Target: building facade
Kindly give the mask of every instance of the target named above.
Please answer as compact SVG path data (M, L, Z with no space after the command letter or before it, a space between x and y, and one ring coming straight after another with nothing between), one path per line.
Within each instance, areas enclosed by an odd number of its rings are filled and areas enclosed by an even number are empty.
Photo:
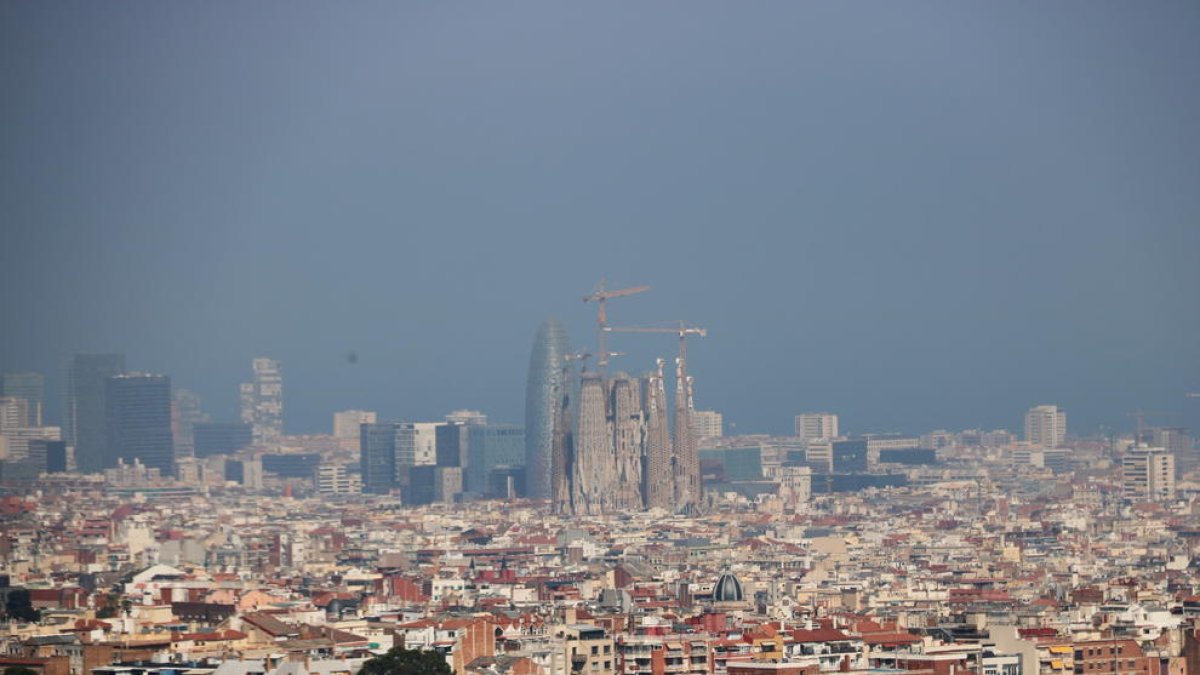
M105 397L107 428L107 453L103 461L104 468L116 467L118 459L124 459L126 464L131 464L136 460L148 468L157 468L163 476L174 475L175 459L171 420L171 379L164 375L129 373L108 378Z
M263 444L276 441L283 434L283 408L282 375L280 363L274 359L259 357L252 360L253 381L241 385L241 420L252 425L254 444Z
M839 436L839 424L837 415L825 412L813 412L798 414L794 419L795 435L804 440L813 440L832 439Z
M84 473L95 473L105 468L107 437L105 398L108 378L119 375L125 371L125 356L121 354L77 354L72 359L67 370L67 385L63 415L64 422L63 435L68 445L73 447L77 471Z
M555 467L552 460L557 412L561 400L566 393L566 358L569 351L568 337L565 329L555 318L549 318L538 328L531 351L526 384L525 415L526 489L532 499L548 499L552 497L555 471L562 473L566 467Z
M1060 447L1065 441L1067 425L1066 413L1053 405L1039 405L1029 410L1025 416L1025 438L1026 442L1048 448Z

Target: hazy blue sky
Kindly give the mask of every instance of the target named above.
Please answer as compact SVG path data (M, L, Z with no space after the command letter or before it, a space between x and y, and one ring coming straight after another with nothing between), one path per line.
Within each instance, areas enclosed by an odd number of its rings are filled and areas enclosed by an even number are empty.
M574 343L593 345L592 309L579 300L603 275L615 285L651 283L653 292L612 304L613 323L685 318L711 330L692 350L698 406L723 410L739 431L786 432L798 410L834 409L850 431L1016 426L1031 404L1059 403L1076 431L1132 426L1126 412L1137 407L1176 413L1151 421L1200 424L1200 358L1200 2L478 2L0 2L0 369L44 371L58 379L71 352L121 350L133 368L163 372L197 393L217 417L232 418L251 357L268 354L284 361L288 430L326 430L332 410L365 406L392 418L430 419L456 407L481 408L497 419L520 422L530 342L539 321L552 312L568 323ZM618 364L636 372L675 349L671 338L633 336L614 340L631 353Z

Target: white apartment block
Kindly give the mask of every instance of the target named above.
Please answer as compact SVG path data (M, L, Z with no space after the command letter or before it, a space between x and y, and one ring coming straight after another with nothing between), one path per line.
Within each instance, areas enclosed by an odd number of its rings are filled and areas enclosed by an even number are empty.
M693 435L695 439L714 438L719 438L723 436L723 417L722 413L714 411L694 411L692 414L692 421Z
M839 436L838 415L824 412L804 413L795 416L795 435L804 440L832 439Z
M1124 497L1132 501L1169 501L1175 498L1175 456L1161 448L1142 446L1129 449L1122 460L1122 492Z
M1065 412L1053 405L1039 405L1029 410L1025 416L1025 442L1045 448L1053 448L1060 447L1065 440L1067 420Z

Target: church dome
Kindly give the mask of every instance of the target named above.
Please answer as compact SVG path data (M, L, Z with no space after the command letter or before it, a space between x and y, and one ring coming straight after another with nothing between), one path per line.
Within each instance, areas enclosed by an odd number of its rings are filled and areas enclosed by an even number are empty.
M726 572L721 575L717 581L713 591L712 598L714 602L742 602L744 599L744 591L741 583L732 573Z

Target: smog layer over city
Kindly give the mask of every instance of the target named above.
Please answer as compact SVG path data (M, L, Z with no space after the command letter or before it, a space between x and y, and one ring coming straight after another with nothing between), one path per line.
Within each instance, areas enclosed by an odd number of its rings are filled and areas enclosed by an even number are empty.
M1200 234L1200 5L1195 2L491 2L9 2L0 5L0 675L1200 675Z

